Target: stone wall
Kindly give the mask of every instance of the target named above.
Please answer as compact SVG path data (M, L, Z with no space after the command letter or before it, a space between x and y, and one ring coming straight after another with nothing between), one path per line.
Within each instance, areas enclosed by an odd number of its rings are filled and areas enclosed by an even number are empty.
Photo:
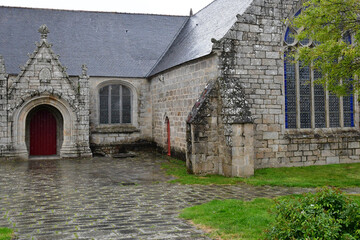
M128 146L141 142L152 142L152 123L150 87L149 81L144 78L118 78L96 77L90 77L90 129L91 133L90 140L91 147L94 153L101 154L110 155L124 149L119 145ZM110 84L121 84L129 88L132 93L132 124L99 124L99 89Z
M273 1L255 0L243 15L237 15L237 21L224 38L237 40L236 58L233 76L238 78L244 84L246 95L255 124L255 168L290 166L298 166L359 161L358 125L359 120L358 113L355 114L355 128L343 129L311 129L307 130L301 129L289 130L285 128L284 70L283 47L283 40L286 28L284 20L292 16L301 6L301 1L279 0ZM358 111L357 103L355 103L355 111Z
M169 117L171 132L171 148L174 153L181 153L180 157L185 158L186 146L186 122L188 115L197 99L198 99L205 86L208 82L217 78L218 70L218 59L216 55L212 55L195 60L173 68L159 75L152 77L150 86L152 106L152 124L153 138L157 145L164 149L167 149L167 133L165 119Z

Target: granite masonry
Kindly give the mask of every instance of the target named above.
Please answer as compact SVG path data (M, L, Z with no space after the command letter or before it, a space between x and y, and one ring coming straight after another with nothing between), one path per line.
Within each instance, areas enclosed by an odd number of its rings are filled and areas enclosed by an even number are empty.
M46 112L54 121L56 140L53 144L54 152L40 155L63 158L76 157L90 157L94 154L110 156L140 146L149 145L158 148L171 155L186 159L189 172L196 174L219 174L245 177L253 175L255 168L284 167L360 162L359 106L356 95L345 98L333 98L324 90L324 124L318 124L314 85L309 85L308 95L304 95L301 81L306 77L313 78L314 73L309 70L307 76L298 65L290 69L283 54L298 42L285 43L289 37L289 22L302 8L302 0L216 0L196 14L188 16L171 16L135 14L86 12L0 7L0 87L0 157L29 159L39 155L30 149L43 146L38 142L33 142L34 129L32 120L40 116L37 112ZM30 45L28 41L39 37L34 33L40 25L40 40L34 52L23 60ZM292 116L289 98L294 97L298 103ZM296 90L293 97L289 95L289 85L293 80ZM26 63L18 72L17 65ZM336 110L330 100L338 104Z

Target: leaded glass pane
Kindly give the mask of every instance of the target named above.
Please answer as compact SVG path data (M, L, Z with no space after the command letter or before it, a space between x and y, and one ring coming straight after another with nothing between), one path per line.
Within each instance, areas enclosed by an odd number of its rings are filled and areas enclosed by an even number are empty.
M295 32L290 28L288 28L285 35L285 42L288 44L293 44L295 41Z
M325 97L324 95L320 95L316 96L315 94L314 99L315 116L318 112L319 114L321 113L325 113Z
M353 116L354 118L353 107L353 96L351 95L349 96L347 96L343 97L343 103L344 121L344 127L354 127L354 121Z
M122 95L125 96L130 96L131 94L130 90L128 90L130 89L124 86L122 86Z
M315 128L325 128L326 126L326 122L325 113L323 112L317 112L319 113L315 113Z
M116 95L119 96L120 94L120 85L111 85L111 94L112 96Z
M112 95L111 98L111 123L121 123L120 120L120 96Z
M344 96L343 99L343 108L344 112L352 112L352 107L351 100L352 100L350 96Z
M344 127L354 127L353 117L353 113L346 112L346 114L344 111Z
M107 109L103 110L105 109L100 109L100 123L103 124L108 124L109 122L109 118Z
M111 123L120 123L120 85L111 85L111 105L110 103L111 109Z
M99 110L100 118L100 124L105 124L109 123L108 107L109 91L109 86L107 86L102 88L101 88L99 92L100 104L100 112Z
M290 96L288 96L287 99L287 112L295 112L296 114L296 96L294 95Z
M108 107L108 96L100 96L100 110L106 109L107 111Z
M325 91L323 86L319 84L314 84L314 104L315 124L315 128L324 128L326 127L325 108ZM322 77L322 75L319 71L315 70L314 71L314 82Z
M284 66L285 72L285 110L286 114L285 116L286 124L286 128L296 128L296 96L296 87L295 68L295 64L291 63L291 59L287 59L287 57L285 54L285 62Z
M300 91L300 127L303 128L311 128L311 105L310 100L311 102L310 77L310 67L308 66L303 66L301 62L299 63L300 67L299 71Z
M306 112L308 113L300 113L300 127L303 128L311 128L311 116L310 112Z
M129 96L123 95L123 112L122 110L123 123L131 123L131 96L127 95Z
M310 67L308 65L304 65L304 63L300 62L299 63L299 68L300 66L299 73L300 83L307 83L305 82L309 83L310 79Z
M310 100L311 102L310 96L301 96L300 99L300 112L303 112L310 113L310 109L311 107Z
M333 94L329 96L329 113L330 127L340 127L340 119L339 106L340 106L339 102L339 98L335 95L334 96Z
M102 88L101 88L99 92L100 96L108 96L109 92L109 86L107 86Z
M304 47L304 45L308 45L310 41L308 38L306 38L300 41L300 42Z
M351 44L351 34L348 32L346 32L343 36L343 41L348 44Z
M130 89L124 86L122 86L122 123L131 123L131 94Z
M287 119L286 118L287 122L287 128L296 128L296 113L287 113L286 117Z

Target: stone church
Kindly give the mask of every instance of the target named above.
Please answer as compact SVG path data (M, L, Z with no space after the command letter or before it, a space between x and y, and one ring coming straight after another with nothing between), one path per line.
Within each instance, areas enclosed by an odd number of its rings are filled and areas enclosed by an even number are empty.
M0 7L0 158L5 159L15 158L28 159L39 157L73 158L90 157L94 154L112 155L133 145L152 143L170 154L186 159L189 171L198 174L222 174L228 176L252 176L254 169L272 167L320 165L326 164L360 162L359 108L357 96L336 97L323 87L312 83L322 74L307 67L287 61L286 53L296 46L313 46L310 38L299 43L294 37L300 30L289 27L288 22L301 11L302 0L216 0L195 15L183 16L93 12Z

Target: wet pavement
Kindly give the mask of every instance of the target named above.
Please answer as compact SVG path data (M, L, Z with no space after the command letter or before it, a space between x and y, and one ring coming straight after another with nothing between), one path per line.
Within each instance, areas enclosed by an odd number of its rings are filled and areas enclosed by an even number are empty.
M189 186L166 183L172 178L166 175L160 167L161 162L167 161L156 153L141 152L134 158L113 159L109 158L96 158L84 160L41 160L19 161L0 161L0 226L14 228L19 239L152 239L209 239L205 234L178 217L180 210L186 207L216 199L227 199L231 198L249 200L258 197L272 197L307 191L307 189L271 187L254 187L244 184L233 186L205 186L195 185Z

